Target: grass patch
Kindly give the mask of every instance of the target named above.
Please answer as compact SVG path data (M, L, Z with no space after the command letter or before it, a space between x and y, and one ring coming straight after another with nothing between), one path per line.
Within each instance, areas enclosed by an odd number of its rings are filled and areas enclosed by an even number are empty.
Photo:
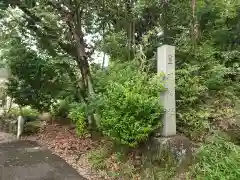
M88 155L88 159L90 162L93 168L101 170L105 168L106 166L106 155L104 151L102 150L104 149L99 149L97 150L91 151Z
M102 170L110 177L114 179L124 178L125 179L136 179L137 174L136 173L136 169L133 165L129 160L127 156L127 154L124 147L118 147L120 146L115 147L112 142L107 142L106 144L99 147L99 148L92 151L88 154L88 159L93 168L97 170Z
M169 180L173 179L174 176L176 172L176 168L175 167L171 167L161 168L157 166L151 165L144 169L144 170L141 175L141 180Z
M224 134L216 134L205 142L198 150L195 157L195 164L192 165L187 173L185 172L178 174L177 165L168 161L163 161L169 156L158 158L164 162L165 166L160 165L153 162L145 155L141 155L141 157L136 160L136 156L129 156L133 151L126 154L121 148L117 150L113 146L107 145L103 146L100 148L91 152L89 157L89 161L90 161L94 168L104 170L108 175L114 179L126 179L149 180L167 180L178 179L178 175L180 179L208 180L240 180L240 146L232 143L230 138ZM136 161L138 161L137 166Z
M107 159L110 155L110 148L108 148L112 146L107 143L106 145L102 146L97 149L95 149L88 153L88 159L94 169L101 170L105 169L107 166Z
M202 147L199 151L196 157L197 163L191 168L191 172L189 176L194 179L201 180L239 180L240 178L240 146L236 145L229 140L228 137L220 135L216 135L208 141Z
M94 169L104 171L110 178L118 180L119 179L124 179L128 180L132 179L141 180L170 180L176 173L176 167L174 167L173 163L169 161L163 161L166 163L163 167L151 161L151 158L146 154L138 154L136 149L134 150L130 150L123 146L115 145L108 143L92 151L88 155L88 159L90 163ZM164 157L160 157L165 159L169 157Z

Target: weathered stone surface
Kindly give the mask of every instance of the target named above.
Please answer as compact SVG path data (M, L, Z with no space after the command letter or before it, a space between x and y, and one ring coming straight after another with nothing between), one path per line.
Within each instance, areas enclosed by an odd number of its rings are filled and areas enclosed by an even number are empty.
M42 149L37 143L29 141L14 141L7 143L0 143L0 180L85 180L85 178L81 177L76 171L63 160L59 156L53 155L50 151Z
M161 134L166 137L176 135L176 110L175 89L175 47L173 46L167 45L163 45L157 49L157 72L160 73L164 73L164 85L167 91L161 92L161 102L165 110L165 111L164 115L162 119L163 123L163 128Z
M192 147L189 139L183 136L173 136L171 137L156 137L152 138L150 142L147 145L147 150L149 154L150 160L154 163L156 163L160 165L168 163L169 164L177 164L179 168L184 168L189 165L192 159Z

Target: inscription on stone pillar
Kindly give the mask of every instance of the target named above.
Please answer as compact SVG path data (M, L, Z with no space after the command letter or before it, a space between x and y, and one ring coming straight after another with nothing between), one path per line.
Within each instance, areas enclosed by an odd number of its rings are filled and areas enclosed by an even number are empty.
M175 47L173 46L167 45L163 45L157 49L157 69L158 73L162 73L162 71L165 75L165 79L164 77L165 82L165 86L167 90L161 94L161 101L164 107L165 111L165 113L163 119L163 126L162 135L165 136L171 136L176 135L176 110L175 89Z

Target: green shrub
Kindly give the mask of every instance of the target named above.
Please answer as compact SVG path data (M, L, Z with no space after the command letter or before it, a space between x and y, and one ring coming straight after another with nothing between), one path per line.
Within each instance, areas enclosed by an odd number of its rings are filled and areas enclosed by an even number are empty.
M37 118L39 114L39 111L35 109L27 107L26 108L22 108L22 115L25 117L30 117Z
M152 76L138 71L134 68L134 65L128 64L119 65L115 64L105 73L99 74L97 76L98 80L96 85L95 85L97 93L96 98L92 101L95 106L97 106L98 113L101 117L100 128L103 133L118 142L133 147L137 145L141 142L147 139L150 134L157 128L161 127L161 119L160 117L163 113L163 109L159 102L160 92L164 90L163 84L161 82L161 77Z
M23 107L21 111L20 112L20 108L11 108L8 114L6 115L13 118L15 118L20 115L22 115L24 117L25 121L32 121L37 119L39 115L39 111L30 107L26 106L28 107Z
M193 166L191 170L191 176L198 180L238 180L240 177L240 146L238 146L232 143L227 139L221 136L218 135L213 138L210 139L207 143L202 146L198 154L197 155L197 161L198 163Z
M79 136L83 136L87 131L86 114L84 107L82 104L74 103L70 105L70 108L68 116L73 122L74 123L76 124L76 131Z
M89 162L90 162L93 167L93 168L97 169L97 170L106 168L107 164L107 159L110 155L109 151L106 147L102 147L99 149L95 149L89 152L88 157Z
M228 78L229 70L222 65L213 62L209 63L205 61L204 57L197 57L202 59L202 64L195 65L187 64L183 64L180 68L176 70L176 85L177 119L177 123L178 131L182 132L189 137L194 140L199 140L203 139L204 135L208 133L210 129L214 126L218 124L222 121L226 122L234 117L235 112L234 111L235 102L237 101L237 97L235 93L235 88Z
M18 117L16 116L20 115L20 111L19 108L14 108L16 107L12 108L11 108L8 113L7 116L10 117Z
M208 92L208 88L204 84L204 76L197 74L201 67L197 66L193 66L186 64L180 69L176 70L176 83L177 117L177 123L178 131L182 132L189 137L198 139L202 134L202 133L206 132L206 129L209 129L209 123L208 119L209 115L209 109L205 106L203 101L206 96Z
M51 105L51 114L56 117L67 118L68 116L70 105L70 101L68 99L65 99L61 100L57 100L59 101Z

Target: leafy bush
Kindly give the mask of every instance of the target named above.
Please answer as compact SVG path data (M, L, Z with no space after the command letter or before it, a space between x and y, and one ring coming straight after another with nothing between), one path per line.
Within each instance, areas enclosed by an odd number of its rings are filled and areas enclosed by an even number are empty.
M74 103L70 105L70 108L68 116L76 125L76 131L79 136L80 136L84 135L87 131L86 114L86 112L83 105L82 104Z
M68 99L64 99L62 100L57 100L57 102L52 104L50 110L51 108L51 112L53 116L58 117L64 118L68 117L69 110L70 106L70 101Z
M3 54L3 59L8 59L6 66L10 71L11 75L8 80L7 85L7 93L9 96L14 98L14 102L22 106L30 106L41 111L48 111L51 105L55 99L68 97L68 96L72 95L72 96L76 95L77 90L74 74L72 68L66 64L66 60L63 56L57 57L53 57L49 56L42 52L37 52L31 49L27 48L27 46L20 38L17 37L13 38L9 38Z
M39 111L35 109L29 107L25 107L23 108L22 109L22 115L25 117L38 117L39 113Z
M147 139L150 134L157 128L161 127L160 117L163 113L163 109L159 102L160 92L164 90L164 88L160 77L153 76L137 71L134 67L134 65L126 63L121 65L115 64L109 68L107 72L101 72L96 75L97 80L95 86L97 94L91 105L97 107L98 113L101 117L100 126L101 131L106 135L110 137L119 143L128 145L132 147Z
M209 129L209 120L208 122L209 114L209 110L204 104L204 99L208 92L208 88L204 84L204 78L202 75L198 75L198 70L199 72L200 67L196 66L191 66L187 64L180 69L176 71L176 89L177 111L177 124L178 130L185 133L188 137L195 138L199 138L202 133L206 132L206 129Z
M182 45L181 53L187 53L188 55L185 59L181 58L177 59L180 63L182 61L186 63L181 63L176 71L176 89L177 111L177 123L178 131L180 131L192 139L197 140L203 139L204 135L208 133L210 129L215 128L224 120L227 125L229 120L233 118L236 113L235 110L235 101L236 103L238 98L237 96L238 88L230 77L237 73L234 69L226 67L221 61L221 57L217 56L221 53L215 49L208 41L193 48L188 45ZM228 59L224 59L223 61L228 61Z
M198 154L197 155L197 161L199 162L192 167L192 172L191 176L198 180L238 180L240 177L240 168L239 170L240 164L240 147L232 143L227 139L221 136L218 135L213 138L212 138L205 144L201 148Z
M13 118L15 118L20 115L22 115L24 117L25 121L32 121L37 119L39 114L39 111L28 106L27 107L23 107L20 111L20 108L11 108L8 114L6 115Z

